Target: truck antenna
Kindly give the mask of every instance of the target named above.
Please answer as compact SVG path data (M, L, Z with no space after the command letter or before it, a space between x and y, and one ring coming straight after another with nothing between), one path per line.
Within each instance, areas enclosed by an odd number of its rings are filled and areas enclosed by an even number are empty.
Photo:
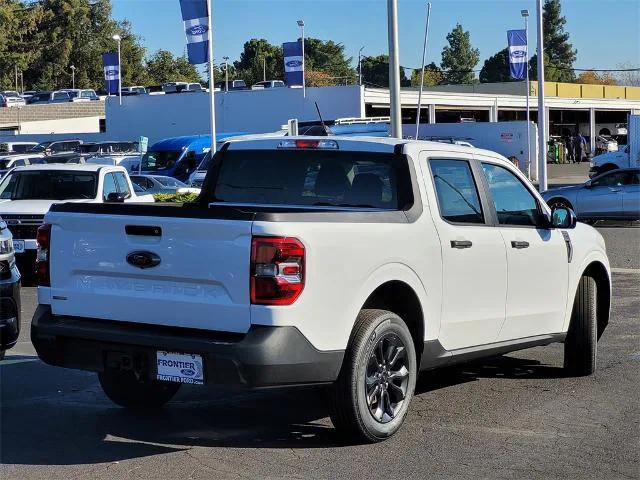
M329 132L325 124L320 110L317 102L314 102L321 124L325 133L325 137L329 135Z

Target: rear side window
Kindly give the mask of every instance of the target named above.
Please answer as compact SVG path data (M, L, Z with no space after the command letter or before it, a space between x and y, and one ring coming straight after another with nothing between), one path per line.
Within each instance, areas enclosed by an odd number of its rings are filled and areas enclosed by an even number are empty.
M441 217L448 222L471 224L485 224L484 218L477 188L469 162L464 160L438 160L430 160L432 175Z
M114 174L118 188L118 189L120 193L124 193L128 196L127 197L131 196L131 192L129 186L129 185L123 172L115 172Z
M104 176L103 195L103 201L107 201L109 194L118 192L115 180L113 174L109 173Z
M225 152L220 158L220 164L212 201L266 205L309 206L332 206L397 210L409 208L413 202L412 188L406 157L389 153L307 150L242 150Z

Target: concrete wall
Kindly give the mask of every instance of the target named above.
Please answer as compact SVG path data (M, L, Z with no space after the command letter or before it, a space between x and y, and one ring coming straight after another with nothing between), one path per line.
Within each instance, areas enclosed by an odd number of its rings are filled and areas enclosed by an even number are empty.
M290 119L295 118L304 121L319 119L313 102L317 102L324 119L359 117L365 115L360 86L346 86L344 87L308 88L305 99L301 89L284 88L249 91L215 92L217 132L233 132L262 133L276 131ZM208 93L138 96L124 97L122 107L115 96L108 98L106 105L106 135L110 138L136 138L142 135L149 137L151 143L161 139L180 135L205 134L210 132Z
M52 120L34 121L21 123L19 133L22 134L65 134L90 133L100 133L100 123L101 117L83 117L81 118L71 118Z

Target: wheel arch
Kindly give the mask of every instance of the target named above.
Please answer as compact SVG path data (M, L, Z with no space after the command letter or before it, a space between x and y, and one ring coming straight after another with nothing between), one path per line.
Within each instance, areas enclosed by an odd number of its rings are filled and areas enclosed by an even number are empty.
M423 307L418 295L412 286L401 280L389 280L375 288L369 295L362 305L362 309L378 309L391 311L400 317L407 325L412 336L414 343L418 364L424 348L425 322Z
M595 280L597 289L596 296L596 309L598 333L598 339L601 337L608 324L610 316L611 298L611 279L608 270L602 262L595 260L588 264L583 271L581 276L591 277Z

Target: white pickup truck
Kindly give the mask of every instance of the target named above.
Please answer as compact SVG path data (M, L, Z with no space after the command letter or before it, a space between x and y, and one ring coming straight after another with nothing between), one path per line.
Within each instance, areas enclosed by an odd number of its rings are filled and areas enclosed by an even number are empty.
M45 164L12 168L0 182L0 215L11 229L18 264L25 273L32 270L36 252L36 230L43 222L44 217L52 204L62 201L81 203L99 203L108 202L143 203L154 202L153 195L137 195L125 169L121 167L109 167L94 165Z
M595 371L597 341L608 323L611 291L610 270L603 239L594 228L576 222L571 210L561 207L551 212L534 188L508 160L492 152L442 143L386 139L291 137L227 142L215 156L197 203L181 205L54 204L38 232L39 305L32 321L31 337L40 358L48 364L98 372L103 391L114 403L131 408L159 407L171 399L182 383L260 387L329 384L331 417L337 429L366 441L381 441L397 431L405 418L419 371L559 341L565 344L564 364L571 374L588 375Z

